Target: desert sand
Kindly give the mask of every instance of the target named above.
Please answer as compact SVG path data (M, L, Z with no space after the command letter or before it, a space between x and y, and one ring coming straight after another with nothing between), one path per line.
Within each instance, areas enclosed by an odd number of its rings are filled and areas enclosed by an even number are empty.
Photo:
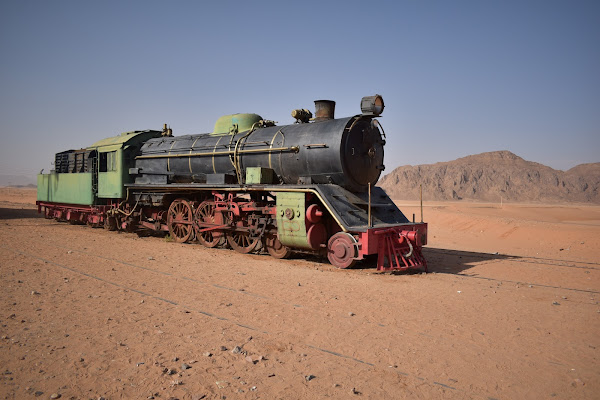
M290 260L277 260L265 255L242 255L230 250L172 243L163 238L145 237L47 220L37 215L34 190L0 188L0 257L1 261L0 396L7 399L50 398L54 394L66 399L260 399L368 398L373 399L519 399L523 398L598 399L600 391L600 367L597 359L600 345L600 206L465 203L424 203L424 219L430 224L429 243L424 251L430 272L378 273L365 262L350 270L339 270L314 257L300 256ZM397 201L409 218L421 219L418 203Z

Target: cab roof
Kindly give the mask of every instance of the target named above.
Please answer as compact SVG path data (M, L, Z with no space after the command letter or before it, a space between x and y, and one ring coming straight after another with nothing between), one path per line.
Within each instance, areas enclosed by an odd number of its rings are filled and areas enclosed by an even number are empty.
M103 139L94 143L94 144L87 148L88 150L111 151L117 150L129 145L134 145L142 143L149 139L161 136L162 132L154 130L145 130L139 131L124 132L119 135Z

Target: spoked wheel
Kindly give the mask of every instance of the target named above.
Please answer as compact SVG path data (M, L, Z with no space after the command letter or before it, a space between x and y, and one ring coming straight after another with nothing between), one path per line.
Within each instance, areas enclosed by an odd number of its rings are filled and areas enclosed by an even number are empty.
M282 244L279 240L276 234L274 235L267 235L265 238L264 243L267 250L272 257L279 259L283 259L287 258L291 255L292 251L290 248Z
M246 231L247 227L243 220L239 220L233 224L234 231L227 233L227 242L232 248L238 252L246 254L254 250L259 242L260 240L260 236L253 237L247 230Z
M178 199L173 201L169 208L167 216L167 225L171 236L175 242L186 242L192 236L193 230L193 213L191 205L187 200L182 199Z
M255 249L259 241L260 237L253 238L246 232L233 232L227 235L227 241L232 248L237 251L244 254L251 252Z
M331 237L328 242L328 246L327 250L328 254L328 258L331 264L339 268L347 268L353 266L356 262L356 258L358 254L356 243L357 243L356 239L350 234L343 232L338 232Z
M215 247L223 242L224 236L222 232L214 230L210 231L201 231L208 227L204 224L211 225L223 225L223 217L222 213L215 213L215 202L205 201L198 206L195 212L195 222L194 227L197 240L203 245L210 248Z

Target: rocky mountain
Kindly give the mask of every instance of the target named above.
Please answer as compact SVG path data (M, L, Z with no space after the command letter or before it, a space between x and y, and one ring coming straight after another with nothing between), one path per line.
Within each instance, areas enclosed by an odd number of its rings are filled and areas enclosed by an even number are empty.
M379 184L393 199L408 200L419 200L419 185L423 184L423 198L429 200L467 200L497 202L503 201L518 202L536 202L555 203L559 202L600 203L600 163L582 164L567 171L556 170L544 165L526 160L508 151L497 151L468 156L453 161L424 165L399 167L379 180Z

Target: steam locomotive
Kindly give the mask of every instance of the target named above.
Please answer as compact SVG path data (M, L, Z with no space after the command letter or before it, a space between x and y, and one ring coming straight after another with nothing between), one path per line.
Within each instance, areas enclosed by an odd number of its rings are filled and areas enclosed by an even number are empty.
M167 125L161 130L133 131L99 141L84 149L63 151L55 155L54 168L50 173L38 175L37 211L50 218L114 230L167 233L177 242L198 242L207 247L227 246L241 253L264 251L277 258L288 258L292 252L310 252L325 255L335 267L346 268L369 256L377 257L377 270L399 270L427 267L421 248L427 243L427 224L408 220L381 188L375 186L383 169L385 134L377 118L384 111L383 97L377 95L361 98L361 115L334 119L335 101L315 100L315 118L308 109L292 110L293 124L280 126L255 114L235 114L218 118L212 133L174 137Z

